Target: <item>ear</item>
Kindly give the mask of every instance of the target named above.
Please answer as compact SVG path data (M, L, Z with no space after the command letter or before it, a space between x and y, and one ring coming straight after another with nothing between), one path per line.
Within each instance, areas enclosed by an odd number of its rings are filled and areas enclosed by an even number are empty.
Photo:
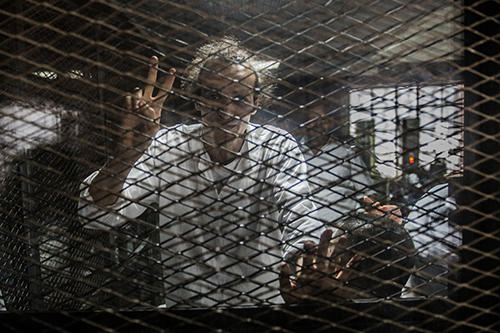
M199 87L197 87L189 91L190 92L190 96L193 102L195 110L198 112L201 112L201 108L203 107L199 101L201 92L201 88Z
M195 101L194 103L194 107L196 111L201 112L201 107L200 103L199 103Z

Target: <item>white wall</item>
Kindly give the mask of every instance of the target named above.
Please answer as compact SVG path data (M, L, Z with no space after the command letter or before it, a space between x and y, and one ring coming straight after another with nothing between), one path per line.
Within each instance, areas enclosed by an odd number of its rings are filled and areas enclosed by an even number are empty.
M350 119L351 133L355 133L354 129L356 121L375 119L375 152L379 161L377 168L385 177L394 177L401 174L401 170L397 167L397 163L401 164L400 155L400 135L396 126L396 115L400 118L419 118L420 126L420 165L427 166L434 161L437 156L446 159L448 171L461 168L461 158L455 153L449 151L463 146L462 133L457 125L463 126L463 88L459 85L450 85L448 86L437 86L415 87L381 88L354 90L350 93Z

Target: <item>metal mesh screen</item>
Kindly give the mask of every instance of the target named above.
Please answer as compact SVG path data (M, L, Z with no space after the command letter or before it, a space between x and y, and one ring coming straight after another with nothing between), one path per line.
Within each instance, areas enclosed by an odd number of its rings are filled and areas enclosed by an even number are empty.
M0 10L1 79L0 122L0 241L0 327L5 330L78 331L347 331L498 331L498 264L498 1L427 1L278 1L137 1L3 1Z

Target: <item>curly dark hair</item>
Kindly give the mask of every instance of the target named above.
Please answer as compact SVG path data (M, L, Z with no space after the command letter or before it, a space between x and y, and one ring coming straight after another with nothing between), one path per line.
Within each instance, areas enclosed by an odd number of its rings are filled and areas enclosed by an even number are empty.
M256 77L254 90L254 94L259 96L262 104L269 102L273 92L275 79L269 64L276 64L276 61L266 61L248 49L242 46L239 40L231 36L226 36L222 38L214 40L205 44L198 49L192 62L185 70L185 77L182 85L190 94L197 95L199 88L198 81L200 74L203 70L209 70L206 65L210 62L215 61L221 61L229 65L234 64L239 64L253 71Z

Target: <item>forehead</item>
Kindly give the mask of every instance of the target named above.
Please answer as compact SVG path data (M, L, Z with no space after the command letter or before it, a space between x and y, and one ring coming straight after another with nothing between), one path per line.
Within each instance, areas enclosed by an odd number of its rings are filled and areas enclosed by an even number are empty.
M199 80L202 86L210 87L216 89L243 89L250 90L255 87L256 75L251 69L246 66L238 64L229 64L218 61L209 62L204 66L208 69L201 70Z
M327 115L330 111L327 105L325 104L315 104L307 109L309 114L311 117L315 117Z
M320 104L316 104L312 106L311 106L301 109L298 110L297 115L302 118L300 119L305 119L310 120L317 119L328 114L330 110L325 106L327 105Z

